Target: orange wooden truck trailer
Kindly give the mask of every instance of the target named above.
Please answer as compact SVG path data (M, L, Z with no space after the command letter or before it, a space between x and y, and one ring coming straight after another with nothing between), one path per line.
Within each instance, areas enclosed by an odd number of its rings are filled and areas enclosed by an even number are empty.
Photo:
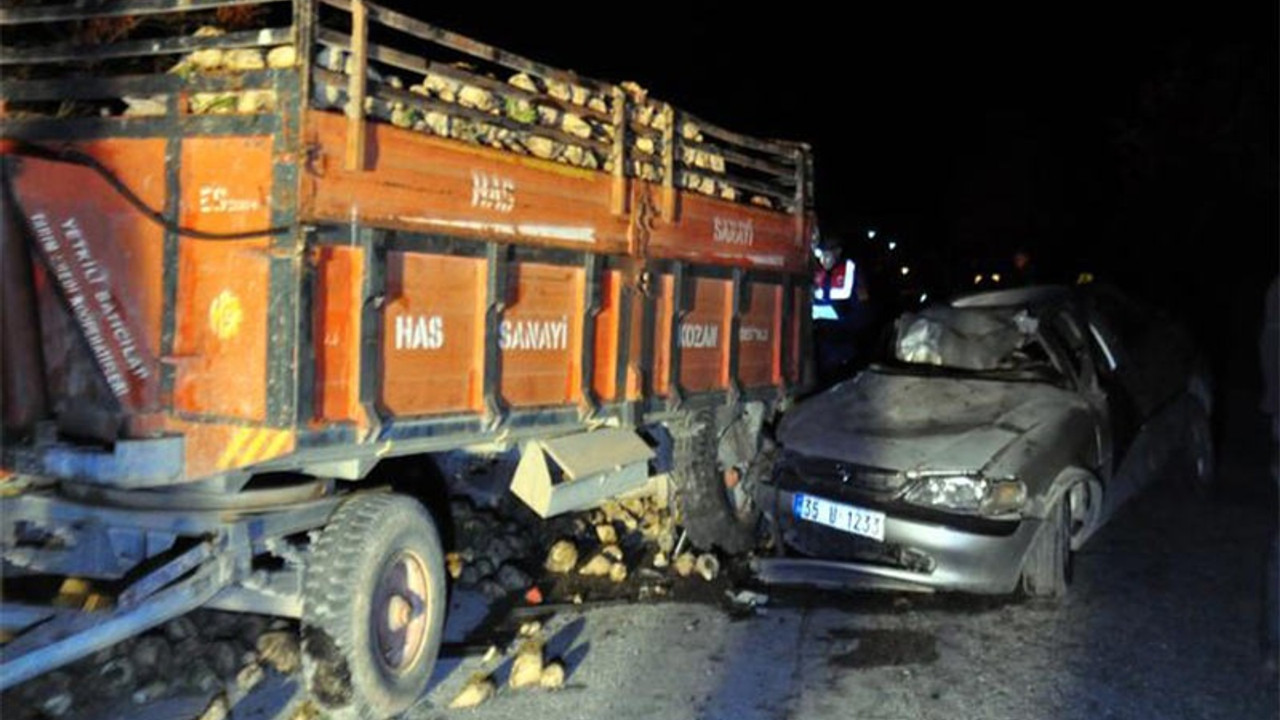
M734 134L654 99L633 83L609 84L543 65L363 0L150 0L102 7L18 3L0 11L0 155L3 159L0 336L5 589L27 575L79 577L128 586L95 623L39 604L6 603L6 629L21 633L5 650L4 688L201 605L291 615L325 637L351 672L350 701L379 717L400 711L422 692L439 643L444 587L440 540L405 473L505 457L509 489L544 517L669 484L690 538L699 546L746 550L755 516L738 480L760 471L770 423L802 382L812 213L811 159L806 145ZM75 533L71 550L40 541Z

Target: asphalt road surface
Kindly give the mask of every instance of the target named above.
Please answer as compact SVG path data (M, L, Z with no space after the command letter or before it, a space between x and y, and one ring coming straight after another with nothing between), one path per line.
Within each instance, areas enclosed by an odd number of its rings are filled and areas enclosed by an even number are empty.
M622 604L563 609L545 623L548 656L563 658L569 669L566 687L560 691L510 690L504 683L512 662L468 656L443 659L428 697L409 714L409 718L679 720L822 718L973 720L1219 718L1224 720L1273 719L1279 715L1275 682L1262 674L1258 644L1263 550L1275 521L1275 501L1261 472L1252 472L1208 502L1171 486L1156 486L1127 507L1078 555L1070 597L1056 608L1014 601L945 596L772 592L764 612L743 618L710 601ZM494 670L500 688L493 699L473 710L447 710L449 701L475 670Z

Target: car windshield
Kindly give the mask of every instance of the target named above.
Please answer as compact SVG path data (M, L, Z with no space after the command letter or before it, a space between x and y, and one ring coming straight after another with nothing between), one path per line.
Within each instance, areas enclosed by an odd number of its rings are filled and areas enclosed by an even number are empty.
M895 325L892 345L885 360L889 365L922 368L935 367L964 373L1036 379L1055 374L1053 363L1037 337L1038 321L1022 308L961 308L940 305L900 316Z

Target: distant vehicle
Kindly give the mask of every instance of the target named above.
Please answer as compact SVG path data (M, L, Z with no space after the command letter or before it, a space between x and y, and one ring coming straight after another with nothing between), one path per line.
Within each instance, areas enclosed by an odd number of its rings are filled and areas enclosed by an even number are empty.
M781 449L772 477L755 490L760 504L772 516L785 547L807 557L759 559L756 568L765 581L825 586L1024 594L1055 598L1067 592L1072 556L1124 502L1157 477L1184 462L1198 484L1210 481L1213 463L1210 384L1189 335L1171 321L1106 287L1076 288L1042 286L972 295L901 316L894 326L889 356L847 381L797 406L778 430Z

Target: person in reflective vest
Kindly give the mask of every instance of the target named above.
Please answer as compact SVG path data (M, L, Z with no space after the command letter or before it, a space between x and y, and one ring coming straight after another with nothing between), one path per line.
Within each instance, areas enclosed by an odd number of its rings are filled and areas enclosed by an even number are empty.
M837 242L825 239L823 244L814 249L820 263L815 271L812 309L815 355L819 383L824 386L839 381L853 362L857 351L856 335L859 298L857 293L858 267L853 259L844 257L843 250Z
M814 289L814 320L838 320L838 312L834 304L853 298L857 275L857 264L851 259L841 257L843 253L837 248L820 250L820 264L815 274Z

